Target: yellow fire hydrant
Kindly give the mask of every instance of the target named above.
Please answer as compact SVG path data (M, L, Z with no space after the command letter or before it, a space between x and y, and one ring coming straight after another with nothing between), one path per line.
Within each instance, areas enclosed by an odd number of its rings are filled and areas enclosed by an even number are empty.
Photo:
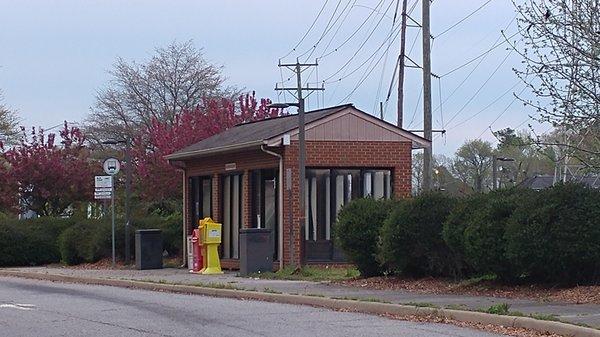
M203 262L203 267L200 271L201 274L222 274L218 252L218 247L221 242L221 237L222 225L213 221L209 216L199 221L200 222L199 227L201 235Z

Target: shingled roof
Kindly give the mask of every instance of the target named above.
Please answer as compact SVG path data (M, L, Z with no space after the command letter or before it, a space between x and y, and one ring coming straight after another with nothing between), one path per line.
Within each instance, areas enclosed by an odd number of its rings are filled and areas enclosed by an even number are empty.
M263 145L265 141L289 132L298 128L298 115L294 114L239 124L234 127L212 136L178 151L165 157L167 160L178 160L185 159L205 154L211 154L248 148ZM310 111L305 113L305 123L308 124L354 106L351 103L342 105Z

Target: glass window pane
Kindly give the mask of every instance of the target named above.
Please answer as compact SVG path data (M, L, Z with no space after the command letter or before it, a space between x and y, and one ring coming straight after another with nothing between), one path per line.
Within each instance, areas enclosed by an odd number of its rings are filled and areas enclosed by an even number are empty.
M373 186L373 196L375 199L379 199L384 197L385 196L384 183L384 172L382 171L377 171L374 173Z
M211 216L211 207L212 185L212 181L210 178L206 178L202 180L202 218L209 217Z
M237 259L239 256L239 244L238 244L241 213L240 182L240 175L233 176L232 189L232 215L231 230L232 238L231 242L232 250L232 258Z
M366 172L364 175L364 191L363 196L367 197L368 196L372 196L372 175L370 172Z
M231 256L230 232L231 224L231 176L226 176L223 180L223 223L222 234L223 256L224 259L229 259Z

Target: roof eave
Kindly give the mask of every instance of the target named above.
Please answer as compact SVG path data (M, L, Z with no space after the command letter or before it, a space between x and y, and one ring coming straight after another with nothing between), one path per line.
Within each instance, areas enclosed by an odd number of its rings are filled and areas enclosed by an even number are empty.
M231 152L261 146L267 143L263 140L259 141L254 141L242 143L226 146L217 147L208 149L200 150L190 151L179 153L174 153L163 157L169 161L176 161L194 158L209 155Z

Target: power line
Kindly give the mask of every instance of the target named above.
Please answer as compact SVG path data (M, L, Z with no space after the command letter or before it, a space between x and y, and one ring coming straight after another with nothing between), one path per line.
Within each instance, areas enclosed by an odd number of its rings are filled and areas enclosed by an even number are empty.
M422 85L418 96L416 105L412 116L408 126L406 127L409 128L412 126L412 125L417 112L418 108L420 105L421 99L423 92L423 87Z
M483 57L493 50L507 42L507 40L515 36L521 32L520 30L510 36L503 41L496 44L484 52L479 55L460 65L447 72L439 76L441 77L445 77L470 64L482 57Z
M516 83L503 93L487 105L481 109L477 112L466 119L456 124L449 129L453 129L461 125L462 125L471 120L475 117L482 113L501 99L514 89L520 83L520 81Z
M459 110L448 120L448 123L451 123L473 100L487 84L500 68L506 61L513 51L511 49L506 55L501 62L488 77L484 82Z
M353 89L341 102L342 102L348 99L362 84L370 75L386 53L384 52L378 59L375 63L375 64L369 71L369 68L372 63L373 59L372 59L370 63L367 67L363 76L356 85ZM394 36L393 39L395 40L398 35L399 35L400 31L399 29ZM386 48L386 52L389 49L391 45ZM380 49L379 47L378 50Z
M320 60L336 52L353 38L362 28L370 19L371 17L375 12L375 10L373 10L355 31L349 36L339 45L330 52L325 54L321 56L318 60ZM382 4L383 4L384 0L380 0L376 7L374 8L376 9Z
M367 43L382 21L384 16L382 16L378 21L374 28L373 29L366 38L357 49L347 62L343 63L345 64L335 72L323 80L325 81L325 82L329 80L346 68L352 61L356 56L362 49L366 43ZM390 2L390 3L386 9L385 12L386 13L388 12L393 2Z
M502 116L503 116L514 103L517 99L517 96L521 94L527 87L526 85L517 95L515 95L508 105L507 104L506 108L501 111L497 116L480 134L477 138L481 138L481 136L485 133L488 128L491 130L492 125ZM527 118L526 122L528 120Z
M378 85L374 104L373 111L375 111L379 99L387 65L388 55L391 43L394 41L392 40L391 39L388 43L388 47L385 52L384 62L382 68L380 79ZM400 3L400 0L396 0L396 4L394 12L394 16L392 21L392 25L390 33L393 32L395 25L398 12L398 8ZM383 119L383 112L381 112L381 116ZM395 69L394 72L393 77L395 77Z
M350 1L349 1L340 13L335 20L331 26L332 21L336 15L338 9L341 4L342 0L339 0L334 10L334 11L328 21L323 32L315 44L305 52L298 56L298 58L301 58L309 52L310 52L309 56L305 60L308 61L316 49L319 44L322 40L335 25L350 3Z
M302 37L298 43L287 53L282 57L279 59L282 59L288 56L292 53L296 51L296 49L304 40L308 35L318 20L320 16L323 12L329 0L325 0L324 4L323 5L319 11L316 17L306 32Z
M488 0L485 2L479 7L473 11L465 17L454 24L435 36L437 38L445 34L472 16L482 9L493 0Z

